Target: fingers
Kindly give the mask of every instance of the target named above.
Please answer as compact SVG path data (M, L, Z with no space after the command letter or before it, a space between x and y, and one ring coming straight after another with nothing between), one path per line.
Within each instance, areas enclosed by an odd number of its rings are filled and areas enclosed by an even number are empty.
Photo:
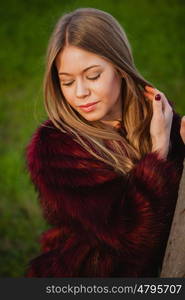
M148 100L153 100L154 96L154 88L153 88L149 86L145 86L145 91L143 92L146 98L150 99Z
M185 129L185 116L183 116L181 120L181 125L184 131Z
M180 134L184 143L185 143L185 116L183 116L181 120Z
M159 94L161 96L161 100L159 101L158 102L162 101L162 107L161 105L162 110L166 116L167 115L172 111L172 110L171 106L170 106L168 101L163 93L157 89L149 86L145 86L145 90L144 93L145 97L149 99L150 100L151 100L154 102L155 102L157 101L154 101L153 100L155 100L155 97L155 96ZM160 105L157 105L157 107L160 107ZM155 103L153 103L154 104L155 106Z
M146 85L145 87L146 91L148 91L150 93L154 94L155 90L153 87L149 86Z
M159 116L160 116L164 109L164 107L162 106L164 106L162 97L162 93L156 89L149 86L145 86L145 90L146 90L144 93L145 97L152 101L153 109L155 113L156 111L158 117ZM156 100L155 97L158 94L160 94L161 98L160 100Z
M147 98L151 100L155 100L154 99L157 94L160 94L163 99L163 93L161 92L157 89L149 86L145 86L145 90L144 95L146 95Z

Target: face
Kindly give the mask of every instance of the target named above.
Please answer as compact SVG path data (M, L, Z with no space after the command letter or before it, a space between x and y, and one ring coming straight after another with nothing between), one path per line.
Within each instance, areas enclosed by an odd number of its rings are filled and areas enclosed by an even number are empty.
M75 110L87 120L90 121L116 120L121 118L121 77L111 63L110 63L96 54L86 51L74 46L66 46L58 55L56 59L56 64L62 92L66 100L73 108Z

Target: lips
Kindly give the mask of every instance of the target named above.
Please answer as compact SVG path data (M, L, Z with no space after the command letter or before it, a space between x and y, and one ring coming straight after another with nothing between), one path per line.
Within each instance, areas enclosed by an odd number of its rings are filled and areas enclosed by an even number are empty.
M81 108L84 108L89 107L97 103L98 102L91 102L93 103L89 103L85 105L80 105Z
M89 103L85 105L79 106L81 110L83 110L85 112L90 112L96 109L96 105L97 105L99 101L95 102Z

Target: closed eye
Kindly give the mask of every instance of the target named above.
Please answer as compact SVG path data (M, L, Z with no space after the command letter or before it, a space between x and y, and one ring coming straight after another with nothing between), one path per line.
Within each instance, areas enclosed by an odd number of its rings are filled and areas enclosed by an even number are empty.
M92 80L97 80L100 76L102 74L99 74L95 77L87 77L87 79ZM68 83L62 84L64 86L68 86L73 85L71 84L75 81L73 81Z
M87 79L91 80L95 80L99 78L101 74L99 74L95 77L90 77Z

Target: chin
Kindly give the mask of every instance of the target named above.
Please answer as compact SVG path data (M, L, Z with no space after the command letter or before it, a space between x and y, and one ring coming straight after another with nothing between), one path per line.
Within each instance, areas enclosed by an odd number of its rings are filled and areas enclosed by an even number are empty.
M104 117L100 116L91 114L86 114L88 115L82 115L85 120L86 118L86 120L91 122L95 121L99 121Z

